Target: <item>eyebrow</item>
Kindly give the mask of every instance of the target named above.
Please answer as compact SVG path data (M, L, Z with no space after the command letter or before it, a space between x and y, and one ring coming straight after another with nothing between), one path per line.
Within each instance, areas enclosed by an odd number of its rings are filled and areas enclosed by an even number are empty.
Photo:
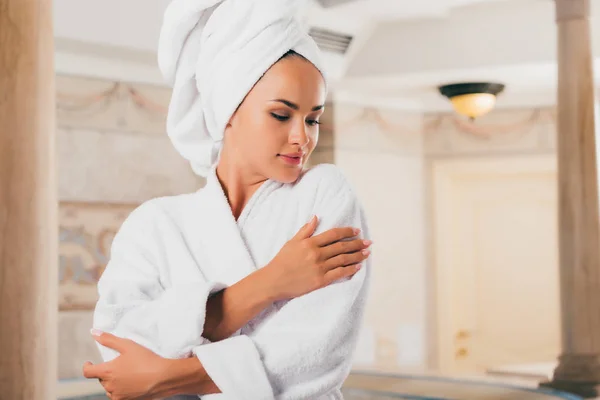
M278 102L282 103L291 108L295 110L299 110L299 106L287 100L283 99L275 99L270 101ZM319 105L314 107L313 107L311 111L316 111L320 110L324 108L324 105Z

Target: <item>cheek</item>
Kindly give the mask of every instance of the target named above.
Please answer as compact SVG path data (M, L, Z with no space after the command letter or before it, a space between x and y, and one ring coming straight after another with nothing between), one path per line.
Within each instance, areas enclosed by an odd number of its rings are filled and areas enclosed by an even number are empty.
M254 146L259 146L270 140L269 137L274 136L273 133L277 127L273 122L257 113L255 113L244 121L242 132L243 139L245 143Z
M310 147L310 151L314 150L316 147L318 143L319 137L319 133L317 129L317 132L311 135L311 140L309 145Z
M285 148L287 141L286 131L281 123L273 119L266 118L260 120L244 133L247 133L244 140L246 149L250 149L254 159L259 161L275 157Z

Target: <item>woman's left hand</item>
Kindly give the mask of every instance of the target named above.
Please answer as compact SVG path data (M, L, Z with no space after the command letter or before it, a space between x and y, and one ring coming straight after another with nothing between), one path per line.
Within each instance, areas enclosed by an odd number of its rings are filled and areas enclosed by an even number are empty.
M86 362L83 367L83 375L87 378L98 379L106 391L108 397L112 400L130 400L160 398L159 394L155 392L159 382L167 366L167 360L144 347L130 340L121 338L108 333L103 333L98 336L94 336L95 340L102 345L117 351L121 354L112 361L94 365L90 362Z

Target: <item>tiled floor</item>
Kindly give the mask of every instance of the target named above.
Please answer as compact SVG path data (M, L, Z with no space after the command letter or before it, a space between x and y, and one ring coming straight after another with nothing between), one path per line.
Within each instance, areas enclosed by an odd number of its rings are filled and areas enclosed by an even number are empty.
M465 400L557 400L562 399L579 400L578 397L548 390L544 390L533 387L522 387L510 384L476 380L469 380L451 379L432 376L413 376L370 374L352 374L345 383L345 392L355 398L349 397L345 400L361 400L402 398L407 399L424 399L435 400L442 399ZM372 391L367 395L365 391Z
M447 400L565 400L581 400L577 397L548 390L539 390L533 386L529 387L503 383L470 379L451 379L432 376L412 376L371 373L352 373L346 382L343 389L345 400L392 400L396 399ZM71 397L67 400L108 400L104 395Z
M103 395L91 395L93 396L88 396L72 397L67 400L106 400L109 398Z

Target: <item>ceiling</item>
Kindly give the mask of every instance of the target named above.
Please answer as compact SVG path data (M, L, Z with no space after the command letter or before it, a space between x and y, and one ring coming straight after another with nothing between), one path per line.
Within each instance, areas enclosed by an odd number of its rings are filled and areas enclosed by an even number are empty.
M436 85L462 80L495 80L507 84L507 91L499 100L499 106L553 101L552 93L556 85L556 31L553 2L548 0L357 0L330 8L322 8L316 0L309 0L303 18L308 25L354 36L347 54L326 53L325 59L337 93L347 99L360 99L400 107L422 109L447 109L450 105L436 93ZM57 72L163 84L157 68L155 55L162 15L170 0L54 0ZM600 5L593 6L593 32L597 38L600 31ZM600 40L594 43L594 55L600 56Z
M54 0L55 30L56 37L73 39L106 45L133 48L139 50L156 50L160 25L163 13L170 0L88 0ZM398 21L418 18L435 17L444 17L450 11L459 7L472 4L497 2L503 0L420 0L416 1L398 0L356 0L330 8L324 8L315 0L306 0L308 5L304 16L309 24L353 35L360 35L364 29L385 21Z
M412 19L433 18L443 18L452 10L463 6L481 3L490 3L504 0L371 0L356 0L327 9L322 8L316 0L311 0L308 15L310 24L346 33L358 35L366 28L382 22L397 21L404 21Z

